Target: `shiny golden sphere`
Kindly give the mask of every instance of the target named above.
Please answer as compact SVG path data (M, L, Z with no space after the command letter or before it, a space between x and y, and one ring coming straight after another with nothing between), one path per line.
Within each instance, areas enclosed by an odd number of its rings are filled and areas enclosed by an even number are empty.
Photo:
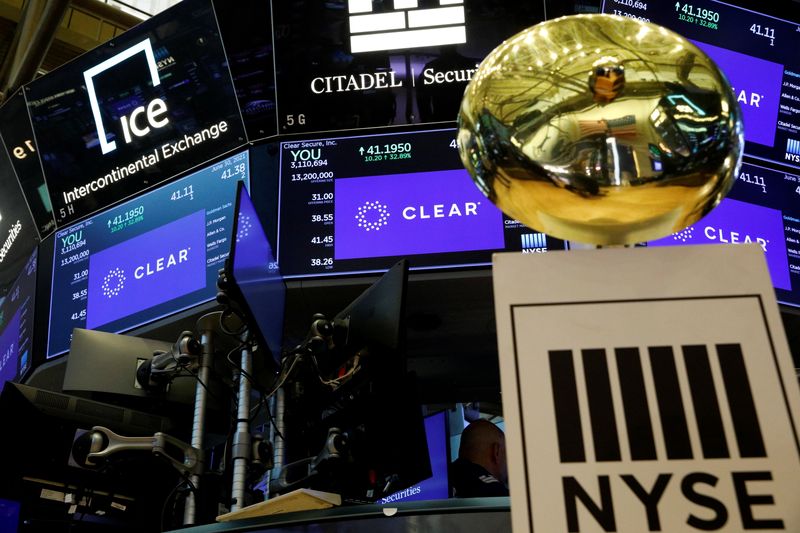
M691 225L715 207L730 189L739 167L744 140L740 110L727 80L707 55L680 35L653 24L611 15L578 15L541 23L506 40L483 61L467 88L460 108L458 140L461 158L476 184L504 213L537 230L559 238L601 245L629 244L663 237Z

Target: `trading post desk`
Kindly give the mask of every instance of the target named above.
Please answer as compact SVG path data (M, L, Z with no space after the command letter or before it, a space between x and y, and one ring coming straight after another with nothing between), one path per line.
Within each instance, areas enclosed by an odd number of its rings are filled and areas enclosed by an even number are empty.
M180 529L181 533L259 532L282 533L371 533L377 531L382 533L439 532L511 531L509 497L455 499L400 503L384 505L372 504L338 507L322 510L307 511L253 518Z

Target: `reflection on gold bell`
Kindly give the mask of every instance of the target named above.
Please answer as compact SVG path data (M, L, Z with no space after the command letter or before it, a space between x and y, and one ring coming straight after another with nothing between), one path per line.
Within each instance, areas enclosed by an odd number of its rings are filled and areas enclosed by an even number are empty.
M717 205L732 186L740 164L744 140L741 113L728 82L708 56L685 38L654 24L611 15L577 15L541 23L508 39L485 59L467 87L460 109L458 139L461 158L479 189L506 214L535 229L560 238L601 245L629 244L660 238L693 224Z

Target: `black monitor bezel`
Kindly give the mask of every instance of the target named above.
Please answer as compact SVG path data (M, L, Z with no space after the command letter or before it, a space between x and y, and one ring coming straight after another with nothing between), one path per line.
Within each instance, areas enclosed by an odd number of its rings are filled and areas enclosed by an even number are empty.
M236 237L238 230L242 194L249 194L243 182L239 181L237 186L233 216L232 233L232 239L228 257L223 268L224 276L227 281L225 289L229 294L230 299L234 301L244 320L250 334L254 336L259 347L267 350L272 355L271 359L274 364L273 370L277 372L280 367L282 359L282 349L275 354L267 342L264 334L259 326L254 313L238 283L234 274L234 270L236 247ZM259 223L265 238L269 241L259 217ZM285 282L281 278L281 282L285 286Z

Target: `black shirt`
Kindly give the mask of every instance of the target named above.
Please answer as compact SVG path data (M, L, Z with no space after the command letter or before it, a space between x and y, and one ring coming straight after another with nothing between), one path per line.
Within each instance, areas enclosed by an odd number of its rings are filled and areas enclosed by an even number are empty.
M489 473L486 469L481 466L461 458L450 464L449 473L453 496L458 498L483 497L508 496L509 492L505 485Z

